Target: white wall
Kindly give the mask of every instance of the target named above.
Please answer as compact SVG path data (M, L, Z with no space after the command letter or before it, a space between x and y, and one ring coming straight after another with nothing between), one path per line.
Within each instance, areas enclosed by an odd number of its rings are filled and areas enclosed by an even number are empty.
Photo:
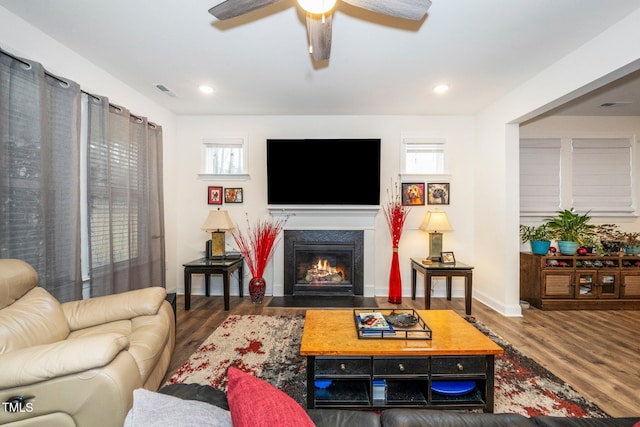
M475 187L475 253L477 267L474 274L474 296L507 316L516 316L520 315L519 298L519 192L518 187L519 175L518 160L519 123L551 108L585 93L589 90L609 82L622 74L621 69L630 72L640 67L640 44L634 42L640 39L640 11L636 11L598 36L532 78L480 113L477 118ZM485 197L482 189L488 186L492 191L492 198Z
M451 179L451 204L438 207L447 212L454 231L444 234L444 249L454 251L457 259L469 264L474 264L473 241L473 202L472 187L474 120L469 117L362 116L181 116L178 119L178 139L181 146L176 158L179 170L175 178L179 190L174 202L182 208L176 231L179 263L183 263L201 257L208 234L199 230L211 206L207 205L207 186L242 187L245 195L243 204L228 204L223 206L239 226L244 227L246 212L252 221L267 214L266 183L266 138L382 138L381 192L381 203L387 203L386 191L398 177L400 161L400 134L408 132L433 136L445 136L450 149L449 160ZM233 133L248 134L250 181L203 181L197 178L202 162L202 138ZM418 229L427 210L435 206L413 207L406 221L400 245L401 270L404 296L410 296L410 257L422 258L428 256L427 235ZM391 253L391 239L384 216L381 211L375 219L375 264L374 283L364 284L374 286L376 295L387 295ZM203 293L202 277L195 276L192 283L194 293ZM463 282L454 281L454 296L463 296ZM212 293L221 293L221 279L215 278L213 284ZM227 232L227 249L235 249L235 243ZM436 295L444 295L444 284L436 283ZM231 294L238 294L233 281ZM267 280L269 294L273 285ZM418 295L423 296L423 289L418 289ZM351 183L355 187L367 183ZM426 182L439 182L439 180L422 180Z
M175 290L177 286L176 279L177 271L182 269L177 266L175 248L175 224L177 216L177 207L171 203L172 196L177 191L173 181L176 174L176 164L171 160L175 158L175 150L179 147L175 138L176 131L174 114L156 104L84 58L75 53L31 25L0 6L0 47L14 55L41 63L48 72L77 82L84 91L109 98L110 102L127 108L134 114L146 117L163 128L163 136L165 208L167 263L167 288L170 292Z
M252 177L250 181L223 183L246 188L246 203L233 207L232 215L236 221L247 212L254 216L265 212L266 203L263 141L268 137L380 137L383 141L382 189L396 175L399 162L397 143L402 132L444 132L455 149L451 171L451 205L445 208L455 231L444 235L446 249L454 251L458 259L474 265L474 296L505 315L518 316L519 262L518 123L613 79L626 71L637 69L640 56L640 11L635 12L479 113L475 119L468 117L303 117L299 116L283 117L178 117L160 107L96 66L0 7L0 46L13 53L40 62L52 73L75 80L87 91L102 95L161 125L164 131L164 159L167 264L169 289L182 288L182 263L199 256L207 236L199 230L209 208L206 204L206 186L212 183L195 179L200 163L199 141L203 134L230 131L248 132L252 147L250 163ZM408 257L426 255L426 238L417 228L427 207L415 208L408 219L400 246L404 295L408 293L409 279ZM376 291L384 295L391 255L389 233L376 233L377 242L375 284ZM381 213L375 226L381 230L387 230Z

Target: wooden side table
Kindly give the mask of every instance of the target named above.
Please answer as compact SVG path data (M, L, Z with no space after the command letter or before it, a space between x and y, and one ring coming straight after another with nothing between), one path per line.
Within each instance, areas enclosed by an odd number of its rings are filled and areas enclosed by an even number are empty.
M205 278L205 288L206 296L210 296L210 275L221 274L223 278L224 310L229 311L230 276L234 271L238 270L238 275L239 295L243 297L243 270L244 258L241 256L235 256L231 258L212 259L202 258L183 264L184 270L185 304L185 310L189 310L191 301L191 274L204 274Z
M451 300L452 282L452 277L465 277L465 310L467 315L471 315L472 291L472 271L473 267L459 262L452 264L445 264L435 261L429 265L422 264L421 259L411 258L412 277L411 281L412 287L412 300L416 299L416 286L417 272L420 271L424 276L425 302L425 308L430 310L432 279L434 277L446 277L446 286L447 300Z

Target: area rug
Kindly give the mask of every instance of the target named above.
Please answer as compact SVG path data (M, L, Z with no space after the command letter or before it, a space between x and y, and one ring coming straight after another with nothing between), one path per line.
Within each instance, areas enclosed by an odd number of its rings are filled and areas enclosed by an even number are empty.
M226 392L226 369L232 365L265 380L294 398L297 402L306 408L306 359L298 353L305 318L298 316L232 315L226 319L168 381L168 383L190 383L207 384ZM472 324L503 348L506 353L496 357L494 413L515 413L527 416L547 415L569 417L607 417L606 413L542 366L516 349L480 322L470 317Z
M548 415L581 418L591 417L600 418L609 416L595 404L580 394L558 377L527 356L523 354L509 343L473 317L466 317L474 326L504 349L504 354L495 357L495 413L516 413L528 416Z

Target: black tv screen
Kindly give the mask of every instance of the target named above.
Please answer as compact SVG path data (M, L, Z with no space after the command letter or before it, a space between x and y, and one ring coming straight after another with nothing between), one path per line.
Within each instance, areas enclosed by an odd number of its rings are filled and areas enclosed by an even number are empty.
M267 139L267 172L268 204L275 205L378 205L380 201L380 159L381 139Z

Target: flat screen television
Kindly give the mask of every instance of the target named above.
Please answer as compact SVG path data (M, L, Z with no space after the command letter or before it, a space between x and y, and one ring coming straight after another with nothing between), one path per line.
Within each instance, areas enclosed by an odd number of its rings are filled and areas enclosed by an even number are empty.
M380 161L381 139L267 139L267 178L268 204L273 205L380 205Z

